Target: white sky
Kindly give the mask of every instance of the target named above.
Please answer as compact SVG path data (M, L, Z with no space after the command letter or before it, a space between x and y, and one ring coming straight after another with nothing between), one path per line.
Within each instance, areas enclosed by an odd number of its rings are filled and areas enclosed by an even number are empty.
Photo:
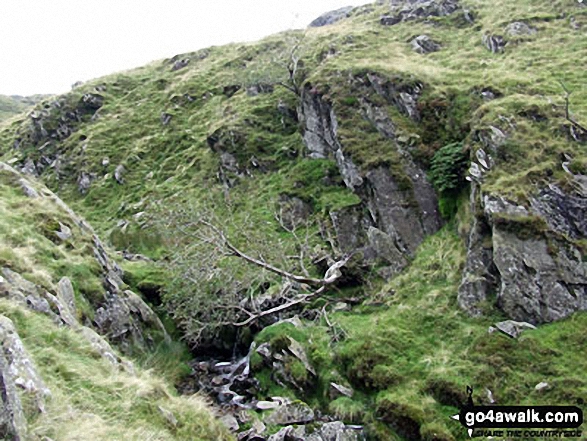
M28 95L38 93L62 93L68 91L73 83L79 80L84 81L118 71L140 66L152 61L214 45L243 41L252 41L285 29L305 27L310 21L325 12L345 6L369 3L369 0L301 0L295 1L271 0L137 0L0 0L0 94Z

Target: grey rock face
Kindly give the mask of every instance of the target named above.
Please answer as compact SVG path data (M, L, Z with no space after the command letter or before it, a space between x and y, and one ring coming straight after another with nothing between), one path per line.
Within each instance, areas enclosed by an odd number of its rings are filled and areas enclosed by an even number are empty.
M25 440L27 432L26 422L21 403L21 395L25 394L31 398L36 411L44 412L45 399L51 395L38 373L17 332L11 320L0 315L0 432L4 439Z
M363 180L357 167L353 162L343 151L343 149L337 137L338 123L334 112L331 105L324 100L318 94L306 89L302 95L302 108L303 122L305 126L304 135L304 142L310 153L310 158L324 158L331 154L335 157L338 166L345 183L350 189L354 189L362 185Z
M320 27L330 25L348 17L353 9L352 5L332 11L323 14L314 20L309 24L309 27Z
M416 52L421 54L425 54L437 51L441 49L441 45L426 35L421 35L411 40L412 49Z
M469 239L467 261L458 297L460 306L473 315L481 313L477 307L493 293L497 294L497 306L514 320L536 324L551 322L565 318L577 311L587 310L587 264L572 239L585 238L585 227L584 216L587 205L584 194L565 192L551 184L530 200L530 208L515 205L500 197L486 196L482 200L472 192L472 209L477 215ZM545 225L552 233L547 236L540 230L532 231L534 224ZM528 225L528 218L534 222Z
M393 25L400 22L432 17L443 17L454 13L460 9L459 1L455 0L391 0L391 14L381 18L381 24L386 25Z
M487 33L482 36L482 41L486 48L493 53L499 53L503 52L507 42L502 35L496 35Z
M442 224L438 211L436 195L424 172L416 165L408 152L402 150L396 139L395 126L384 109L373 104L367 97L370 92L378 95L405 115L415 120L419 119L417 100L423 87L417 82L395 82L374 74L368 74L355 79L359 93L365 95L359 101L364 116L400 155L401 166L393 165L404 172L393 174L389 166L377 166L362 172L344 151L344 143L338 139L338 124L333 106L312 90L304 90L302 97L302 122L304 126L304 140L311 158L334 157L345 184L361 198L362 203L354 207L349 207L330 214L337 236L340 249L345 252L361 250L365 261L380 257L396 272L406 265L406 256L413 253L424 237L437 231Z
M170 70L175 71L176 71L181 69L185 67L190 63L190 59L188 58L182 58L184 59L179 59L173 62L172 69Z

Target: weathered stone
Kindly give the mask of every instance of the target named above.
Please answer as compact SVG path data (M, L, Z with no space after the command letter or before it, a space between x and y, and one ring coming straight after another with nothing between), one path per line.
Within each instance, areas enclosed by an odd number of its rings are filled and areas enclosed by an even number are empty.
M8 428L15 432L26 430L24 418L20 404L20 394L27 394L34 401L34 410L44 412L45 400L51 394L38 373L32 360L25 348L11 320L0 315L0 387L4 388L0 397L3 402L2 410L0 410L0 424L6 421Z
M352 397L354 393L353 389L333 382L331 382L330 385L330 398L333 400L341 396Z
M173 117L174 116L168 113L162 113L160 117L161 123L164 126L168 126L171 121Z
M314 412L308 405L302 402L295 402L283 405L275 410L264 419L265 423L275 425L281 425L283 426L293 424L306 424L314 421Z
M181 69L185 67L190 63L190 59L188 58L185 58L174 61L174 62L171 69L172 71L176 71Z
M229 414L228 414L221 417L220 420L230 431L234 432L238 431L239 427L240 427L238 422L234 416Z
M90 174L83 172L82 172L78 178L77 185L78 183L78 189L81 194L86 194L88 191L90 187L92 182L95 178L94 174Z
M498 53L503 52L507 42L503 36L487 33L483 35L482 40L483 43L487 49L494 53Z
M34 187L31 186L29 181L25 179L22 178L18 180L21 187L21 188L27 197L32 198L38 198L39 196L38 192L36 191Z
M510 337L515 338L519 337L523 331L530 329L536 329L535 326L525 322L518 322L511 320L500 322L494 325L497 329Z
M441 45L437 42L426 35L421 35L411 40L412 49L416 52L421 54L425 54L438 51L441 49Z
M93 350L112 365L118 368L120 361L115 352L107 341L90 328L84 326L79 328L79 332L90 344Z
M461 8L457 0L391 0L391 4L392 14L381 17L380 23L387 26L394 25L401 22L432 17L442 17L452 14ZM471 16L471 12L467 11L468 16Z
M302 121L305 127L303 139L306 146L310 153L310 158L325 158L330 155L334 156L345 183L350 189L354 189L362 185L363 180L357 167L350 158L344 154L342 146L337 138L338 124L336 117L331 105L315 92L307 88L302 91Z
M288 349L304 366L308 372L315 376L316 372L310 363L307 355L304 349L301 344L292 338L288 336L289 342Z
M320 27L330 25L335 23L348 17L353 9L353 6L348 6L339 9L327 12L323 14L314 20L309 24L309 27Z
M513 36L527 35L531 35L536 33L536 29L532 28L527 24L523 22L516 21L511 23L507 26L505 31L508 35Z
M303 225L308 219L312 212L312 207L307 203L296 197L292 197L285 194L280 195L278 202L279 204L279 210L280 220L287 229L294 229Z
M124 166L120 163L116 168L114 174L114 178L118 184L123 185L124 183L124 175L126 171Z
M550 388L549 384L545 382L541 382L535 386L535 390L541 392L539 391L547 390Z

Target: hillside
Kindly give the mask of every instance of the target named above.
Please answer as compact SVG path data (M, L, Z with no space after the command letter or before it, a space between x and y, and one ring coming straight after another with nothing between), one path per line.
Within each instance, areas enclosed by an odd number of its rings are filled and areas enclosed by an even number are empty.
M165 343L178 352L178 362L157 371L186 395L197 390L211 394L240 440L357 439L466 440L467 432L451 418L466 400L466 386L473 386L475 403L585 406L587 362L583 356L587 326L587 92L581 60L586 59L587 6L577 1L392 0L324 15L306 30L290 31L253 43L213 47L90 81L61 96L44 100L32 110L0 125L0 160L4 168L1 265L56 296L60 279L68 277L76 297L76 322L91 327L129 356L147 360L164 333L155 309L192 349L191 374L178 375L187 368L179 344ZM93 226L24 208L29 201L16 189L25 175L44 196L46 186ZM1 305L39 367L56 363L42 359L38 341L24 330L44 320L8 299ZM114 302L140 304L140 330L116 333L102 313ZM63 224L85 230L86 238L72 247L58 239ZM92 249L117 250L116 270L94 258ZM81 387L64 378L58 386L65 397ZM84 346L73 332L54 337L71 340L73 347ZM169 395L178 412L186 398ZM116 272L115 286L98 274ZM176 431L168 439L192 439ZM119 408L108 408L108 418L116 418ZM132 390L120 399L132 400Z
M37 95L25 97L13 95L9 96L0 95L0 122L8 119L25 111L41 101L49 97L46 95Z

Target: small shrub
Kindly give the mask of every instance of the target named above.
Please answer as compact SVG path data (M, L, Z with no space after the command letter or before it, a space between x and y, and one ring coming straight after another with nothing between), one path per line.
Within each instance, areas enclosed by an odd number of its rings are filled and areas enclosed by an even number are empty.
M428 175L430 180L439 193L449 193L459 189L465 182L465 173L468 163L468 159L467 154L463 151L463 147L461 143L452 143L441 148L434 156L431 161L431 167Z

